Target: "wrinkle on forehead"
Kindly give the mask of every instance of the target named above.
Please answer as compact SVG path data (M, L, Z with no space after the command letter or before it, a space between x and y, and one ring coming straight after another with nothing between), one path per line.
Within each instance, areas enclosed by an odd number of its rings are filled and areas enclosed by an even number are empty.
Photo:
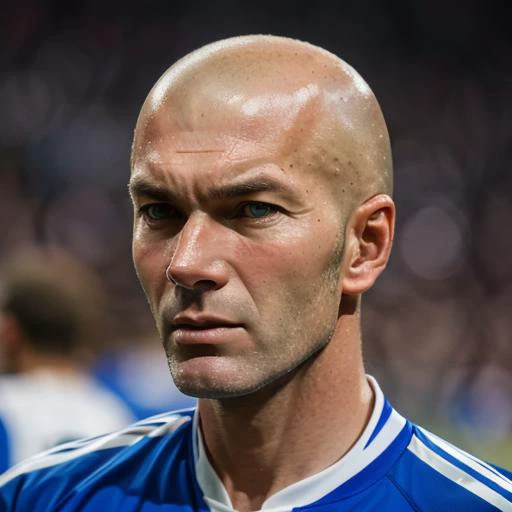
M259 141L251 139L209 131L180 131L162 136L148 144L138 152L134 159L132 166L134 170L140 166L144 167L146 163L155 166L162 166L170 170L175 167L186 166L199 162L196 158L200 157L205 169L210 168L214 169L217 160L234 165L238 163L256 164L265 162L266 158L272 160L278 149L271 137Z

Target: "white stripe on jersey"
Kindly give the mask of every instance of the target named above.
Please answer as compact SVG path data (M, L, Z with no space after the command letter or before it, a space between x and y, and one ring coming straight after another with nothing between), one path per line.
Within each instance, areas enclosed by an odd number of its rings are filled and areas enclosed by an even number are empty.
M501 510L510 512L512 508L511 502L503 496L450 462L426 446L420 439L413 435L410 443L408 449L426 464L450 480Z
M12 479L22 474L46 468L70 461L81 456L97 451L106 449L133 445L145 437L158 437L166 434L171 433L187 422L191 421L191 417L175 415L169 415L162 425L156 426L134 424L134 425L113 433L91 439L89 442L68 443L62 447L57 447L47 452L44 452L21 463L15 466L0 476L0 486ZM155 422L160 422L164 419L160 417ZM62 451L64 447L71 448ZM71 447L77 445L75 449Z
M434 444L467 466L473 469L505 490L512 493L512 483L506 477L484 462L477 459L473 456L454 446L430 432L420 427L421 432Z
M157 414L143 419L136 422L134 425L143 425L159 423L171 421L183 413L189 413L192 418L195 411L196 407L188 407L186 408L175 409L166 412Z
M168 429L168 424L176 419L183 412L193 412L194 408L187 408L169 412L161 413L141 420L126 427L115 431L113 434L118 435L131 434L135 433L141 435L147 435L150 437L159 437L166 432L159 433L161 428ZM109 433L97 436L84 438L75 440L60 444L34 456L30 459L38 458L79 448L99 439L104 439Z

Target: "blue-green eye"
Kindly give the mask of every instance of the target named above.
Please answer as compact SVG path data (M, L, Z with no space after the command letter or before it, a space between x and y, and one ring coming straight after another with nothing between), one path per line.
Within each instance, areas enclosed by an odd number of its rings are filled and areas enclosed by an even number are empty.
M243 206L241 210L244 215L251 218L263 218L275 213L276 209L272 206L268 204L264 203L256 202L248 203Z
M151 221L157 221L171 218L171 217L175 216L175 211L173 207L165 203L153 203L145 205L141 209L142 213Z

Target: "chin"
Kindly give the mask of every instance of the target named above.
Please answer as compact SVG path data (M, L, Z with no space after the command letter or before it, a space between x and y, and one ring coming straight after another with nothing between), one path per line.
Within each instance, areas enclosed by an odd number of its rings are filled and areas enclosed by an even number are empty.
M236 367L232 362L223 361L218 357L202 357L178 363L170 359L169 366L172 377L176 386L182 393L196 398L217 399L235 398L245 396L255 392L262 388L266 383ZM234 379L235 374L238 378Z
M188 379L183 376L182 378L178 377L174 378L174 383L179 390L186 395L201 399L214 399L218 400L222 399L237 398L249 395L261 389L261 386L248 386L228 384L220 382L198 382L194 379Z
M225 374L190 375L183 371L179 371L175 374L171 368L171 373L176 387L184 394L200 399L224 400L231 399L242 398L246 396L263 393L261 396L273 395L291 379L292 379L295 372L291 370L265 377L245 374L245 379L240 377L243 372L232 372ZM238 375L239 378L234 382L232 375Z
M199 399L222 400L233 398L237 398L249 395L252 391L246 391L230 389L209 387L211 388L195 386L180 386L177 384L178 389L183 393L189 396L194 397Z

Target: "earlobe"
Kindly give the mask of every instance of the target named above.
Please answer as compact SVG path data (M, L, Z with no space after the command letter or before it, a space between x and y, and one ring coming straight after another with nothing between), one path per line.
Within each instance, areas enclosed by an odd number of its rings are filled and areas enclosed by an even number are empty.
M391 198L384 194L379 194L367 200L355 210L349 222L347 235L345 266L342 283L343 293L349 295L358 295L368 290L375 282L377 278L387 265L393 240L394 232L395 210L394 204Z

